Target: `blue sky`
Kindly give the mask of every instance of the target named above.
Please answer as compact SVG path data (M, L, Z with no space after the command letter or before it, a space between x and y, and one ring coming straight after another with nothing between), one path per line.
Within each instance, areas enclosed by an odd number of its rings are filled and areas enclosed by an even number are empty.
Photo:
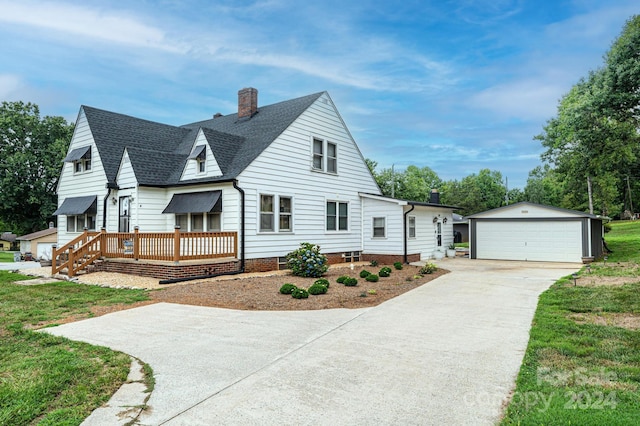
M602 65L602 58L629 18L639 12L637 0L511 0L295 1L291 0L225 1L188 0L74 1L0 0L0 100L37 102L43 115L60 115L73 122L82 104L170 124L183 124L237 111L237 91L245 86L258 88L260 106L325 90L329 92L364 156L378 162L380 168L404 169L407 165L430 166L443 179L460 179L483 168L500 171L512 187L524 187L529 171L540 164L541 145L532 138L541 132L545 122L555 114L558 101L582 76Z

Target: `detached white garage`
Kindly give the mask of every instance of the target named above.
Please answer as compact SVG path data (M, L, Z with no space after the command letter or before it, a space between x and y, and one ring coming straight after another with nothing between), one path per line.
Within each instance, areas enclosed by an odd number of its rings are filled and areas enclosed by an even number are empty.
M524 202L508 206L468 216L470 237L470 257L476 259L494 259L536 261L581 262L603 256L603 217L582 212Z

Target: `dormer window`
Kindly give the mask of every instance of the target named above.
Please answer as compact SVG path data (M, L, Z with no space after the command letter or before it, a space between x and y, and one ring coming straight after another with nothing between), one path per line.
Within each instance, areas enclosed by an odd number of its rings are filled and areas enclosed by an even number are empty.
M80 173L87 172L91 170L91 146L86 146L72 150L65 158L64 161L65 162L73 163L73 167L74 173Z
M189 160L196 160L196 167L197 173L204 173L206 170L206 145L197 145L189 156Z

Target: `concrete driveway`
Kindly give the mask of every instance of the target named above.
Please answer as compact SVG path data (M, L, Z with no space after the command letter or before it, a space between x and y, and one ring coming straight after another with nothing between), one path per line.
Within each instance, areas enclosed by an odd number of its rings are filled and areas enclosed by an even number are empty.
M439 265L453 272L376 307L366 309L284 312L256 312L167 304L156 304L52 328L47 332L120 350L150 364L155 372L156 386L148 402L150 408L141 415L137 424L149 425L274 424L340 425L385 424L490 425L499 420L502 404L512 388L528 341L528 332L539 294L559 278L579 270L580 264L486 261L463 259L443 259Z

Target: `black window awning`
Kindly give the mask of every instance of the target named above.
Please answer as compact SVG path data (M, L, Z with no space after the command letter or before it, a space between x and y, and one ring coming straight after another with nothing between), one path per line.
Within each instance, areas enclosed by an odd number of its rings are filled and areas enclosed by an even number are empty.
M198 145L200 146L196 146L189 156L188 159L192 160L197 159L205 160L206 150L206 146L204 145Z
M222 212L221 192L219 189L214 191L209 191L192 193L174 194L171 200L162 213L173 213L178 214L191 213Z
M81 159L87 159L91 157L91 146L86 146L84 147L78 148L73 150L65 157L64 162L72 162L77 161Z
M93 195L94 196L74 197L70 197L65 199L62 204L52 215L69 215L92 214L96 214L97 210L97 196Z

